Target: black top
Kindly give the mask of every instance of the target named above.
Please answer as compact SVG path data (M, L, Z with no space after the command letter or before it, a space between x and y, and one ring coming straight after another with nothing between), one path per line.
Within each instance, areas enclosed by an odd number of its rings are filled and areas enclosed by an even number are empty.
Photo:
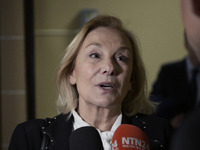
M69 137L72 131L73 127L73 119L74 121L73 115L69 116L69 114L61 114L51 119L39 119L25 122L17 126L13 133L9 147L9 150L42 150L41 147L47 150L69 150ZM172 133L172 128L167 120L152 116L141 114L137 114L131 117L127 117L127 116L123 114L122 119L122 124L129 124L134 125L142 129L147 135L149 139L150 143L151 150L164 150L168 149Z
M177 114L182 113L186 113L192 109L193 107L194 109L195 103L193 99L192 101L192 95L189 82L188 80L186 63L186 59L183 60L168 64L166 64L162 66L157 79L154 84L153 87L150 97L151 101L161 103L158 108L157 113L158 116L170 119L174 117Z
M199 150L200 148L200 141L199 143L200 135L200 115L200 106L193 110L193 111L186 115L186 116L183 122L180 127L175 133L175 135L174 135L171 143L171 147L170 150Z

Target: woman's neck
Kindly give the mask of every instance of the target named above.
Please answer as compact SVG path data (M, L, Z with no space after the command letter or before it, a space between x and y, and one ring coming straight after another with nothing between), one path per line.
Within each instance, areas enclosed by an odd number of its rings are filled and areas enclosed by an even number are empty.
M78 113L84 121L103 132L104 131L110 131L114 123L121 112L120 109L117 111L112 111L113 109L104 108L92 107L84 108L86 107L79 107L77 110Z

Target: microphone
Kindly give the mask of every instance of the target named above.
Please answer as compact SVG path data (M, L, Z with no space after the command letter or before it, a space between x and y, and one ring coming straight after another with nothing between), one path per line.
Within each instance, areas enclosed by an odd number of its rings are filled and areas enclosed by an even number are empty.
M112 140L112 150L150 150L150 146L149 141L147 136L142 129L139 128L135 126L127 124L121 124L116 130L114 133Z
M82 127L75 130L71 133L69 140L69 144L70 150L102 150L104 149L103 146L100 136L98 132L95 128L90 126L85 126L87 127Z

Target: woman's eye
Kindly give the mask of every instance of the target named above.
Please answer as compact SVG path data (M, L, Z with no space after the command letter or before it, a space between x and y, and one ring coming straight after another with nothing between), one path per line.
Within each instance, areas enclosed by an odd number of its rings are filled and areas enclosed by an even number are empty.
M115 59L118 61L126 62L128 58L125 56L120 56Z
M89 55L91 58L100 58L100 55L97 53L93 53Z

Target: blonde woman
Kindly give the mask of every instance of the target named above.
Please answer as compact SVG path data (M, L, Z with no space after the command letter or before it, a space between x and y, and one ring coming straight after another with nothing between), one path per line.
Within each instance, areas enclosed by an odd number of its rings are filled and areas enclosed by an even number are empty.
M64 56L61 62L57 77L57 84L59 95L57 106L60 113L57 117L48 120L45 126L45 120L36 120L27 122L19 125L14 132L11 142L9 150L16 150L15 145L19 146L21 150L26 150L31 149L38 150L42 146L48 149L63 150L69 150L69 137L72 132L77 129L86 126L92 126L96 128L100 135L103 146L105 150L111 150L110 142L113 134L120 124L131 124L139 127L144 130L148 137L150 142L150 146L152 150L167 149L169 142L171 133L171 129L168 122L163 119L156 118L150 115L154 109L153 104L147 99L145 70L139 52L135 37L128 31L124 27L122 23L118 18L111 16L98 16L87 23L69 45L66 49ZM105 133L109 133L109 141ZM23 148L18 145L24 143ZM29 142L30 138L33 141ZM44 133L43 135L39 133Z

